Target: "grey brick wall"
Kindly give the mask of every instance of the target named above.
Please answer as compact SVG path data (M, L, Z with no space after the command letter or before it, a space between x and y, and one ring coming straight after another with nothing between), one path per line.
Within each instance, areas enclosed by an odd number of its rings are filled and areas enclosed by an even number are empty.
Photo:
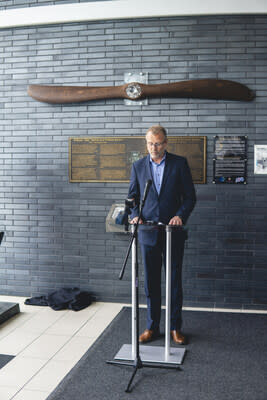
M254 144L266 144L267 66L267 16L217 16L213 17L162 18L138 20L96 22L7 29L0 31L0 125L2 140L0 151L1 218L0 229L5 231L5 238L0 249L0 294L31 296L43 294L62 286L77 286L92 291L101 300L130 301L131 268L129 264L122 282L118 278L129 240L124 234L105 233L105 219L112 203L125 201L128 185L124 183L70 183L68 177L68 138L100 135L141 135L152 124L159 122L167 128L170 135L207 135L207 184L196 185L198 202L188 224L190 233L186 246L184 265L184 283L185 305L255 309L267 309L266 282L266 183L267 177L253 174ZM27 96L27 86L31 83L71 85L118 85L123 83L123 73L129 71L149 72L149 84L199 78L215 78L236 80L256 91L257 97L252 103L179 99L154 99L144 106L125 106L123 100L110 100L71 105L50 105L38 102ZM212 179L213 139L214 135L248 135L248 185L213 185Z

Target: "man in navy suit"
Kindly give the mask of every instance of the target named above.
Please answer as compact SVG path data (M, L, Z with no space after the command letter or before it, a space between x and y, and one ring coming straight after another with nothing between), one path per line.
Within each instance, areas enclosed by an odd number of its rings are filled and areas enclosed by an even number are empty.
M147 181L152 179L152 184L146 198L139 223L142 224L148 221L160 222L164 224L181 226L185 224L194 207L196 200L195 190L187 160L183 157L166 152L167 142L167 136L166 131L160 124L149 128L146 134L147 149L149 154L145 157L133 163L131 174L128 198L134 198L136 206L132 209L131 224L137 223L139 212L140 198L144 192ZM144 267L145 279L145 291L147 299L147 325L145 331L139 336L139 341L143 343L153 340L159 335L159 330L161 307L161 273L162 259L165 260L166 251L165 240L165 232L157 229L139 229L139 239ZM171 335L175 343L185 344L186 340L181 332L182 320L182 263L184 250L185 232L178 229L173 231L172 238L171 252L172 256L171 275Z

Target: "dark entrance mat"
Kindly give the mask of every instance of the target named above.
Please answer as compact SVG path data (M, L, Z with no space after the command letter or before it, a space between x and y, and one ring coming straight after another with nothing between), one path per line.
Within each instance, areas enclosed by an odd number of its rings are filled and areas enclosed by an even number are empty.
M8 362L12 360L15 356L3 354L0 354L0 369L4 367Z
M163 400L266 400L267 386L266 376L267 366L267 359L266 355L267 341L266 329L267 325L267 315L234 313L184 311L184 332L189 340L184 361L179 370L144 368L138 370L133 382L131 393L124 393L133 371L133 367L112 365L106 363L106 359L111 361L123 344L131 342L131 309L124 308L95 343L48 398L48 400L71 400L75 399L84 400L94 399L109 400L143 399L152 400L156 399ZM146 310L140 309L140 323L141 329L145 328L145 318ZM164 346L164 339L163 335L151 344Z
M0 324L1 324L9 319L20 312L19 304L18 303L4 302L1 301L0 304Z

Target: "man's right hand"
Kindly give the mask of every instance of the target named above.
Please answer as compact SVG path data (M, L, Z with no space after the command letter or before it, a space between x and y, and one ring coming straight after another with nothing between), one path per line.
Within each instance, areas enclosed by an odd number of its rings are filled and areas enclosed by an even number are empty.
M137 224L138 218L139 217L134 217L130 222L130 224ZM143 224L143 222L141 218L139 221L139 224Z

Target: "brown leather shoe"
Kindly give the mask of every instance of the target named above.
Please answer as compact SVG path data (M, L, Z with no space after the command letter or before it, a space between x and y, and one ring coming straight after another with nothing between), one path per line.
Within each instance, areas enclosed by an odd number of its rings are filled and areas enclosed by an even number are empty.
M144 343L151 341L157 337L158 337L159 333L160 332L156 331L147 329L139 336L139 342Z
M182 345L186 344L186 340L184 336L182 335L180 331L176 330L172 330L171 333L172 338L175 343L181 345Z

